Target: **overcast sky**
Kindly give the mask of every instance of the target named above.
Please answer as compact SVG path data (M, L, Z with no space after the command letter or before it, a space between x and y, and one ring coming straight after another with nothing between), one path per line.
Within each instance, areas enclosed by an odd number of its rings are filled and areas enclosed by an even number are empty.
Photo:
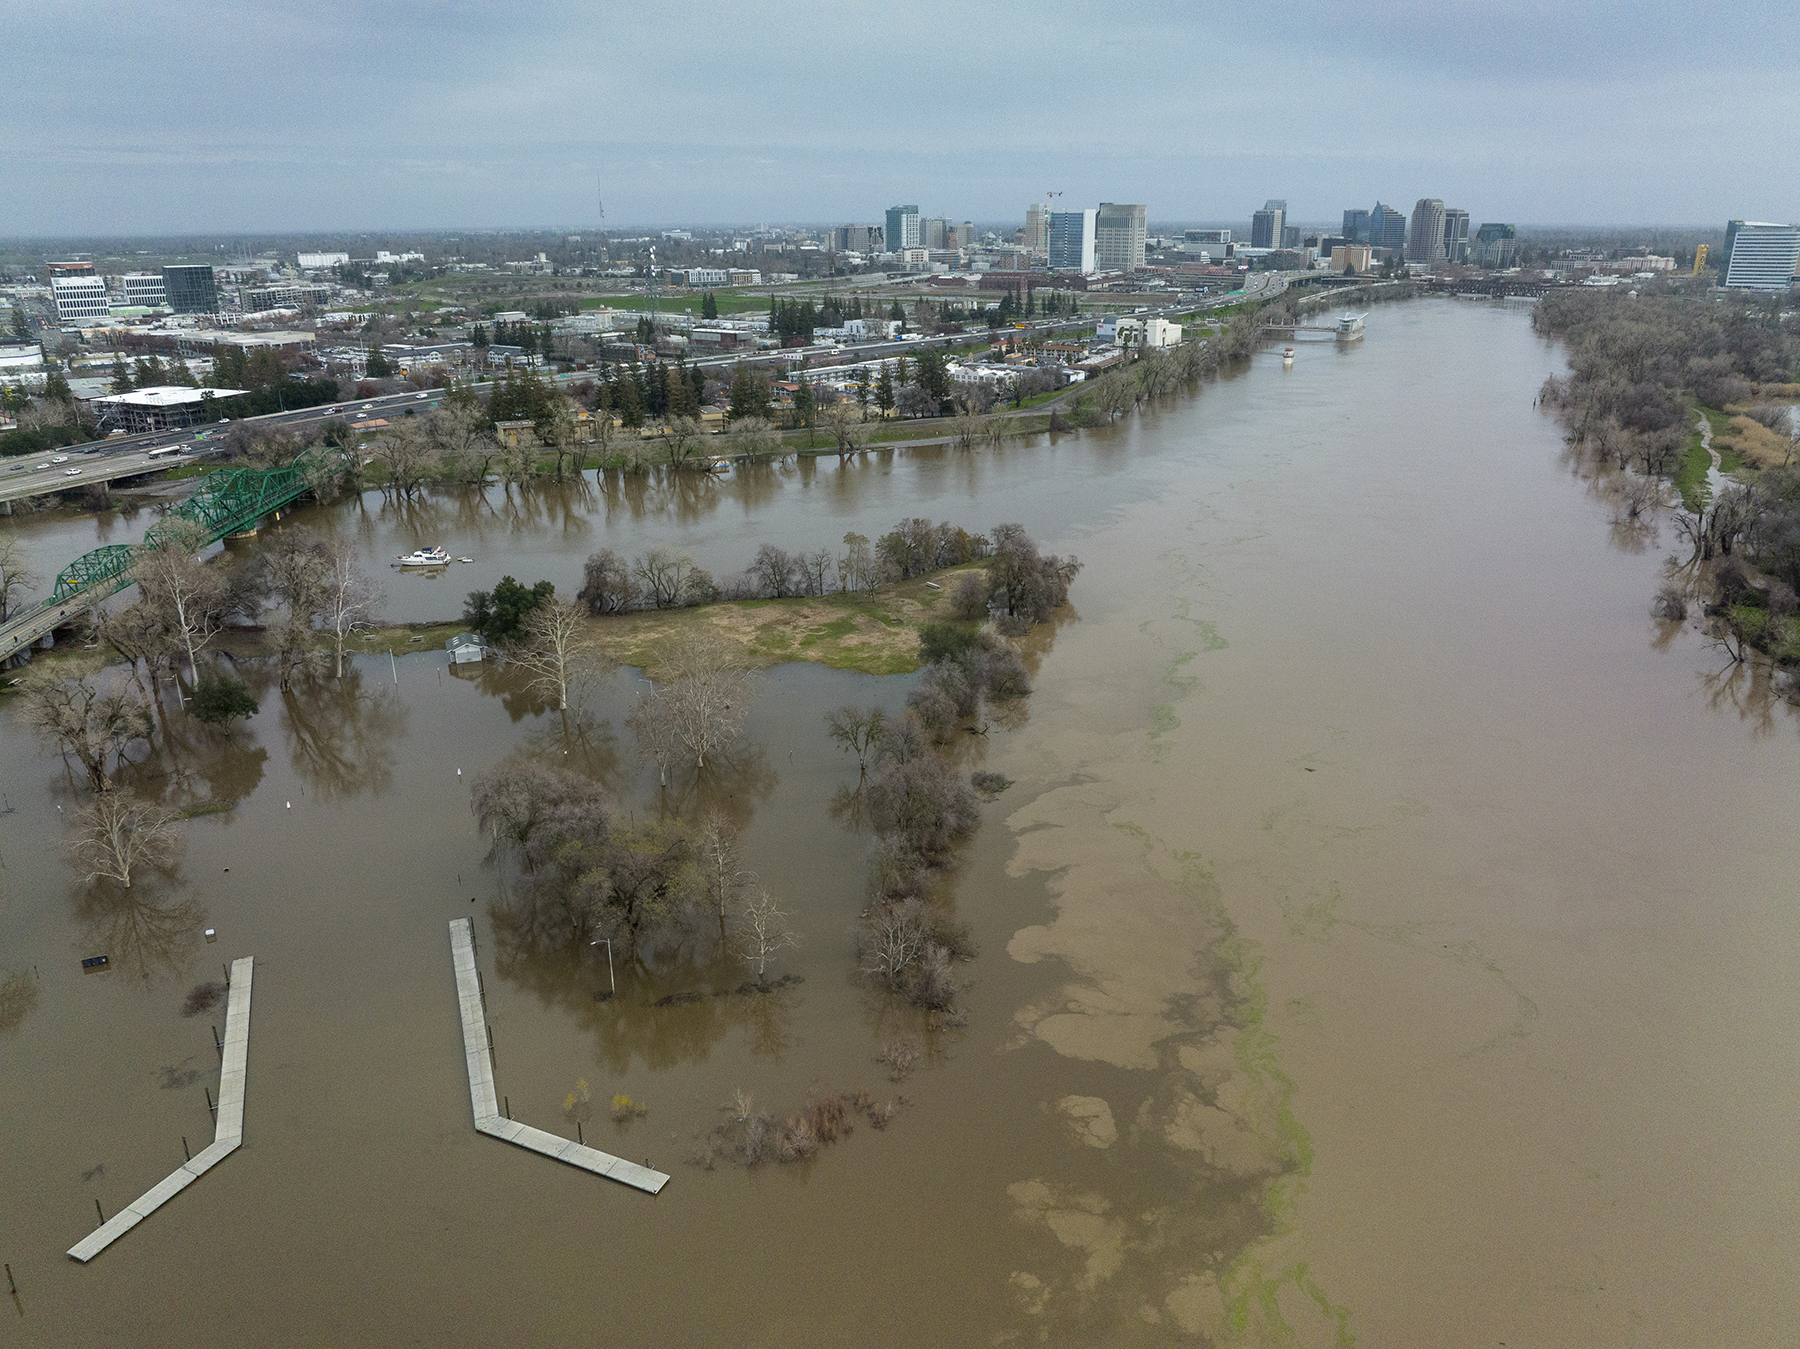
M896 201L956 219L1022 220L1025 204L1059 190L1058 207L1144 201L1152 222L1245 221L1267 196L1285 197L1296 220L1334 221L1344 207L1438 196L1483 222L1722 225L1727 217L1800 220L1800 1L1672 4L1530 0L1199 5L1167 2L745 3L256 3L0 0L9 95L0 106L0 235L526 226L592 228L603 195L607 225L874 221Z

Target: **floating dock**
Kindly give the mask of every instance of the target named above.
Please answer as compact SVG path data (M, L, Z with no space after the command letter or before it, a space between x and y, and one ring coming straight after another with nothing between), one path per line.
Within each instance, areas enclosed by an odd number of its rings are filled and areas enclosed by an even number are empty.
M230 970L220 1083L215 1115L215 1140L209 1146L66 1252L69 1256L85 1264L226 1156L242 1143L244 1102L251 1001L253 958L245 957L233 962Z
M504 1117L499 1110L481 986L477 971L471 920L451 920L449 927L465 1049L465 1057L475 1128L480 1132L654 1195L671 1179L666 1174Z

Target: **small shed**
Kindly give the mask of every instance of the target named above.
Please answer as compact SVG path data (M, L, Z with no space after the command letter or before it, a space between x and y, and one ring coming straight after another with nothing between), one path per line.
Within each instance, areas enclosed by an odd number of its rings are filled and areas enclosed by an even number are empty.
M487 646L478 635L470 632L461 632L447 640L446 647L452 664L479 662L485 659Z

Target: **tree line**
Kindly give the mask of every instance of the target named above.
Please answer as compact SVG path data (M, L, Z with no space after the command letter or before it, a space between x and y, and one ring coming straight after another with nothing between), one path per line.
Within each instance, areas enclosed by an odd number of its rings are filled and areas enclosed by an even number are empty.
M1722 303L1688 297L1560 291L1544 295L1532 313L1536 332L1563 340L1570 372L1544 382L1538 401L1562 420L1571 445L1602 473L1616 475L1618 511L1628 527L1669 511L1690 555L1673 561L1652 609L1669 622L1685 619L1690 604L1698 604L1710 639L1737 665L1758 649L1787 665L1800 665L1800 631L1794 621L1800 587L1800 439L1789 403L1769 401L1758 390L1800 379L1800 324L1774 304L1734 298ZM1707 409L1741 415L1776 433L1783 457L1738 468L1740 478L1713 493L1704 487L1705 452L1698 426ZM1699 480L1672 503L1664 494L1664 482L1684 473Z

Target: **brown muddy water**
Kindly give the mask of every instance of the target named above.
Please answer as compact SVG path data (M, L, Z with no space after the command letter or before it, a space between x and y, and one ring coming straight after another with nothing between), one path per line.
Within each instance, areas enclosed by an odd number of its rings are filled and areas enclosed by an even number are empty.
M623 671L576 725L423 652L360 661L344 685L279 696L230 740L180 737L149 786L169 799L238 802L190 823L180 871L123 905L75 887L58 845L78 796L0 702L0 968L36 970L35 999L0 1037L0 1251L19 1283L0 1344L409 1344L1775 1344L1800 1325L1800 1059L1796 721L1753 674L1726 677L1698 635L1648 618L1662 557L1676 542L1620 535L1531 399L1559 359L1514 311L1423 301L1377 310L1359 347L1305 346L1099 433L972 455L933 453L765 470L713 488L588 486L399 511L374 497L301 514L385 557L428 541L483 559L439 579L393 578L390 614L443 618L502 572L571 585L588 550L678 543L723 573L766 540L809 547L918 513L978 526L1019 519L1046 547L1083 557L1072 613L1046 641L1026 717L965 751L1013 778L953 876L954 902L977 936L966 1030L939 1035L905 1084L888 1083L875 1049L917 1022L857 986L845 936L862 897L865 840L833 819L830 798L856 771L824 741L822 712L852 698L897 707L909 683L795 666L768 675L742 759L671 806L721 802L745 825L754 867L798 914L806 942L784 965L805 980L776 996L649 1005L671 992L730 989L738 974L699 962L621 974L607 1002L605 964L506 961L485 913L499 885L466 808L472 774L515 752L583 765L639 812L659 807L620 724L635 678ZM472 1132L445 921L476 918L501 1085L516 1117L555 1131L576 1079L649 1105L641 1121L591 1124L587 1140L674 1173L653 1200ZM182 1017L184 993L239 954L258 959L244 1148L84 1268L61 1251L168 1171L210 1130L211 1016ZM739 1086L780 1110L815 1088L860 1086L909 1100L896 1118L793 1166L702 1172L681 1159ZM95 523L41 518L20 524L48 552L90 547ZM78 958L104 949L115 968L83 977Z

